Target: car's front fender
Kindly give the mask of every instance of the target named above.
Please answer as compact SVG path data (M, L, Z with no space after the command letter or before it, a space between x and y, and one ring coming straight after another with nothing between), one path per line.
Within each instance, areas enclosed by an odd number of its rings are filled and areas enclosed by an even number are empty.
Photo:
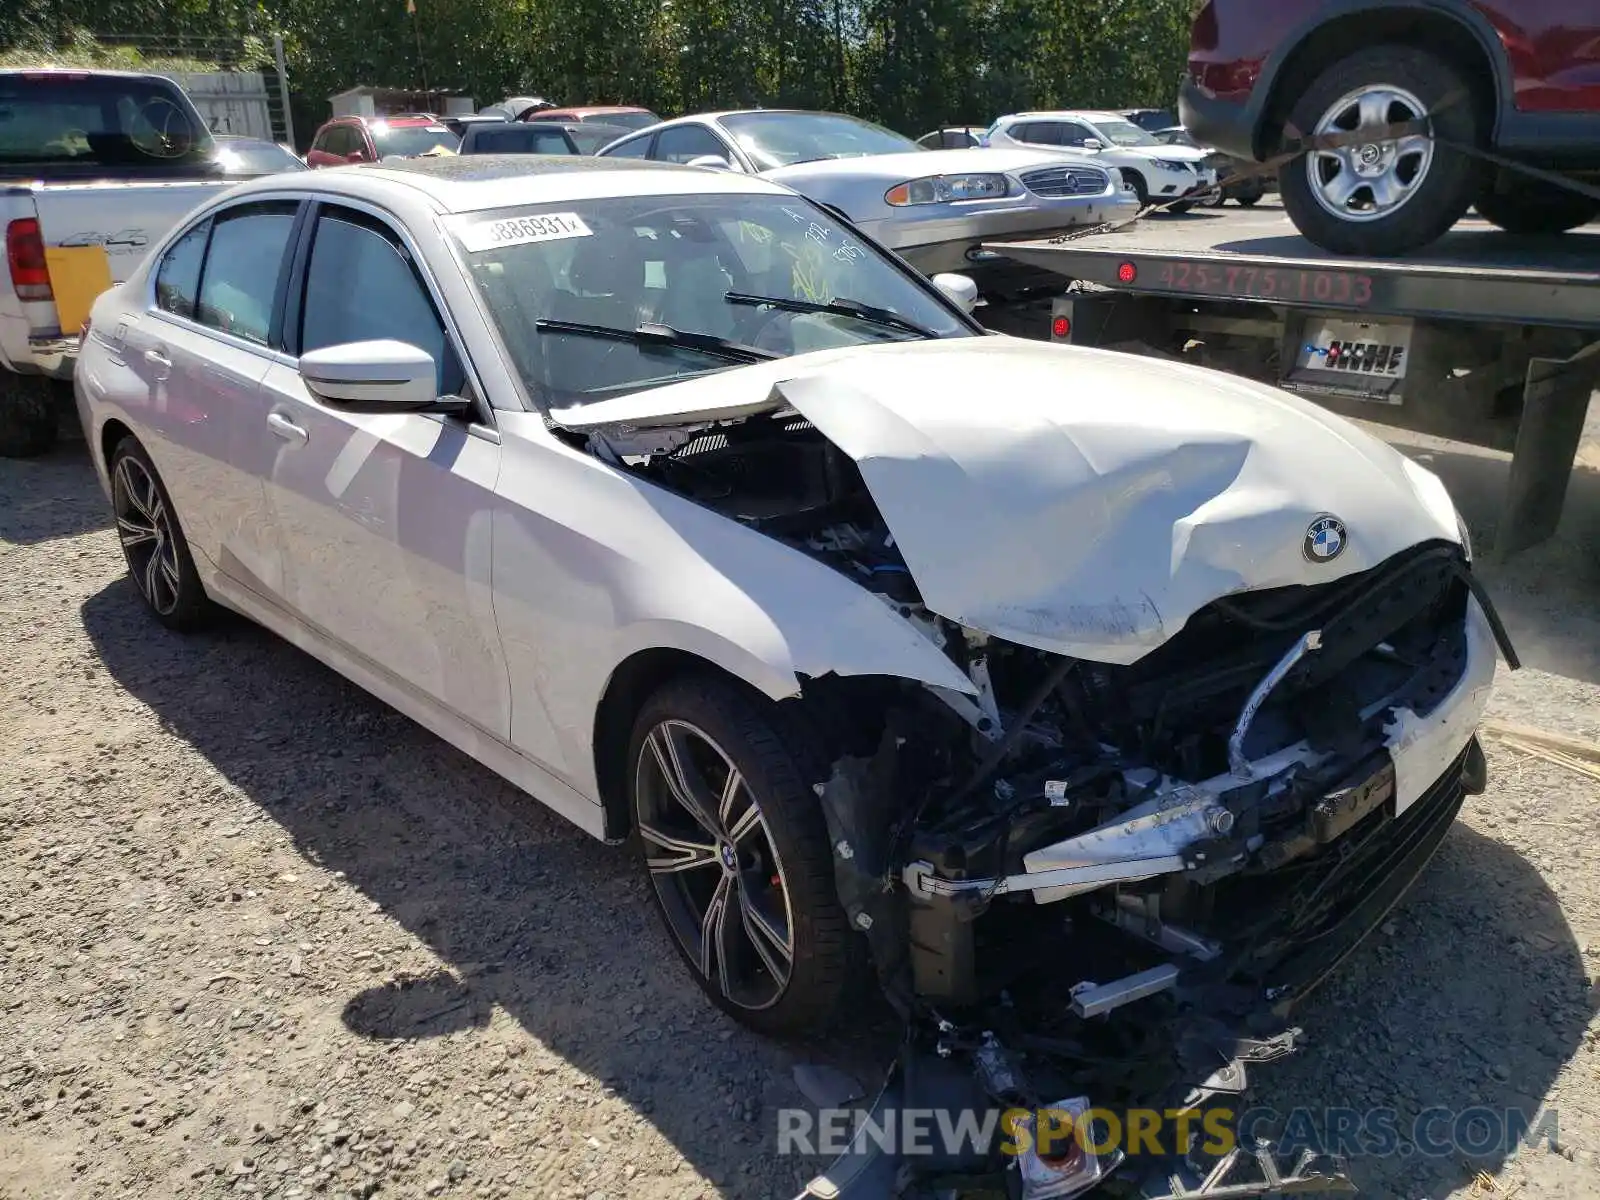
M498 487L493 542L494 608L508 662L512 695L512 743L596 799L592 740L596 712L615 669L642 650L672 649L702 659L777 700L800 693L804 679L832 674L892 676L970 694L974 686L953 662L889 605L819 560L635 475L552 441L533 414L501 414L506 458Z

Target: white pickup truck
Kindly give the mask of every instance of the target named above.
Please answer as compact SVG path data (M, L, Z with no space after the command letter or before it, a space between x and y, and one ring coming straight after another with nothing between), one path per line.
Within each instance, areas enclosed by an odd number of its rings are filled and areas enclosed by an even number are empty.
M70 401L70 390L54 384L71 378L81 330L90 303L100 291L129 277L151 245L210 194L239 180L220 164L208 126L178 84L161 76L107 71L0 69L0 229L4 235L5 267L0 273L0 455L23 456L44 453L54 442L61 400Z

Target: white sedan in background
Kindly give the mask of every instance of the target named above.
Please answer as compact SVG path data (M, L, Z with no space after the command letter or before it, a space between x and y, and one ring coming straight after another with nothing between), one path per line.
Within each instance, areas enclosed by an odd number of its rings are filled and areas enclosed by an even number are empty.
M1089 162L1063 164L1059 154L1023 149L991 154L979 148L930 150L884 127L843 114L789 110L751 110L678 117L617 141L599 151L602 156L720 167L773 179L835 210L926 274L962 271L974 274L981 291L1009 275L1030 271L980 248L985 241L1042 237L1076 226L1124 220L1138 210L1115 167Z
M192 629L216 602L255 618L600 838L632 840L671 939L710 998L756 1030L794 1032L823 1023L867 960L903 1012L989 1012L1006 987L1005 1030L1025 1019L1024 969L1062 972L1040 1010L1066 1048L1159 1010L1161 989L1227 968L1226 1004L1285 1002L1321 980L1420 872L1485 768L1474 734L1495 670L1497 632L1440 480L1350 424L1284 392L1185 365L985 334L947 294L795 192L755 176L609 159L484 156L329 169L248 182L205 204L94 306L75 381L85 431L141 601L168 627ZM1101 1163L1053 1166L1090 1185Z

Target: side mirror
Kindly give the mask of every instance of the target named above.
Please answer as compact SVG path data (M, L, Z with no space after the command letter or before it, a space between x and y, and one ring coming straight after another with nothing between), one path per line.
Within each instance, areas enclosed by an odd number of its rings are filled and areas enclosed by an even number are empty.
M392 340L372 340L325 347L300 356L299 373L307 389L320 400L343 407L374 412L438 411L449 404L442 403L438 394L436 366L432 355L414 345Z
M963 312L970 314L976 306L978 291L976 283L968 276L956 273L940 273L931 277L931 282L950 299L960 306Z
M695 157L687 162L687 166L710 168L738 173L740 169L727 158L721 155L712 155L708 154Z
M1097 151L1103 149L1103 144L1098 138L1087 138L1082 144L1083 149L1091 151Z

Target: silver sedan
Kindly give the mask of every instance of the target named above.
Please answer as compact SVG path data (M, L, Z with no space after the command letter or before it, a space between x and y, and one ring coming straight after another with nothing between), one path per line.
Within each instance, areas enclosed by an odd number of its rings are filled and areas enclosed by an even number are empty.
M599 154L708 166L764 176L833 209L927 274L1002 266L981 243L1009 238L1034 238L1082 225L1122 220L1137 214L1137 197L1124 186L1120 171L1055 151L981 148L930 150L879 125L841 114L783 110L754 110L705 114L670 120L612 143Z

